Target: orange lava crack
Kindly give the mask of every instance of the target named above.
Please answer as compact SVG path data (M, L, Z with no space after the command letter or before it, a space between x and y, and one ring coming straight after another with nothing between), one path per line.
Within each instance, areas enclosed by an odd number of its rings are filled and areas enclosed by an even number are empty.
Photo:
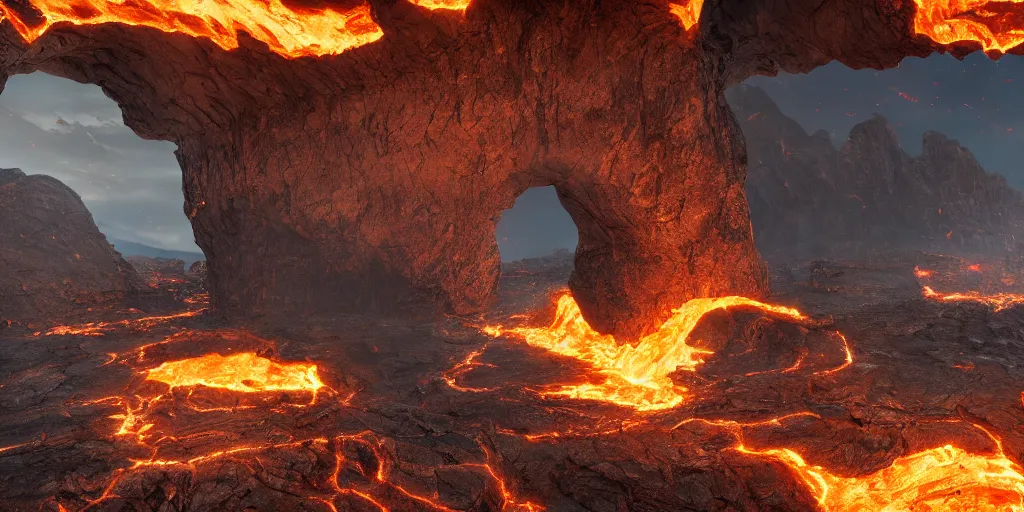
M168 362L148 371L147 380L162 382L173 388L180 387L202 386L242 392L293 391L309 391L315 395L324 385L318 376L316 364L292 363L279 363L250 352L229 355L209 354L200 357Z
M322 390L335 391L320 380L316 364L274 361L250 352L229 355L207 354L199 357L165 362L142 373L147 381L160 382L167 385L167 392L153 396L128 395L107 397L77 403L82 406L111 405L123 411L107 417L118 422L113 434L151 452L146 458L129 458L130 466L116 471L97 497L72 504L55 497L48 501L60 510L90 510L119 497L120 487L136 485L125 480L128 476L151 469L163 471L174 468L192 472L213 461L232 460L247 467L252 460L260 461L260 453L281 449L290 450L319 446L334 452L334 464L328 484L330 496L316 495L306 497L335 512L340 509L334 502L342 495L353 496L385 512L393 510L389 503L395 501L394 510L407 510L401 502L415 503L417 509L454 511L442 503L437 495L427 496L398 484L390 477L393 466L383 449L385 441L370 431L272 443L251 443L222 447L210 452L179 459L159 457L160 448L168 443L203 437L221 437L223 433L208 431L194 432L179 438L171 433L156 432L156 422L163 413L154 411L154 405L163 401L183 401L193 412L204 413L216 411L229 412L260 407L251 405L205 408L196 407L190 403L194 390L210 387L224 393L310 392L313 396L313 402L291 406L306 407L313 406ZM500 510L506 512L538 512L545 509L540 505L517 498L494 465L490 451L483 449L487 462L455 464L481 473L492 482L501 499ZM342 451L346 443L357 443L373 454L373 464L357 460L347 461ZM342 467L349 461L365 481L341 482ZM0 452L34 444L24 443L0 448ZM189 388L188 394L172 393L177 388ZM347 405L351 395L340 402Z

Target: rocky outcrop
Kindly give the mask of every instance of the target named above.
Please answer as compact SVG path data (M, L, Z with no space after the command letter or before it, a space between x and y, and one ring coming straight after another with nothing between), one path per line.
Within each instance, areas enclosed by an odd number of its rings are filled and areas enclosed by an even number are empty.
M7 320L26 322L52 320L78 309L124 301L137 292L144 285L135 271L106 240L94 223L91 215L77 194L54 178L39 175L27 176L19 169L0 169L0 256L0 321Z
M707 1L698 26L687 30L664 0L551 1L473 0L466 11L431 11L406 1L370 0L369 7L383 37L333 57L286 59L244 34L230 52L207 40L141 26L57 24L29 45L7 20L0 22L0 77L38 70L99 85L122 106L127 124L142 136L175 141L184 175L185 207L209 264L209 283L214 306L224 312L383 310L428 297L455 314L479 312L492 302L500 271L494 221L527 187L553 185L580 231L571 286L587 320L597 329L632 340L656 327L682 302L696 296L740 294L756 297L766 293L765 273L751 236L744 190L745 154L736 123L722 95L725 87L752 74L807 69L837 58L853 66L891 66L907 55L924 55L940 47L912 33L913 4L852 0L767 2Z
M730 100L744 129L749 153L748 195L754 229L759 248L768 256L799 256L860 255L879 249L926 249L942 251L1002 252L1016 250L1018 240L1024 241L1024 197L1009 186L1002 176L987 173L966 148L936 132L924 133L922 155L912 158L901 147L894 132L885 119L879 116L854 126L846 143L836 149L824 131L808 135L796 122L784 115L761 89L741 85L729 91Z

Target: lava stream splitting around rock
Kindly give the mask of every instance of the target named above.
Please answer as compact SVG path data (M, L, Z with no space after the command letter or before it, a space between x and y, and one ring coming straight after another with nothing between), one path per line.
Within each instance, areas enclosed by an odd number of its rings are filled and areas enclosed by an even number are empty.
M619 344L613 336L600 334L589 326L572 296L566 293L558 298L555 320L550 327L520 327L505 329L500 326L486 326L483 331L493 336L508 334L521 338L531 345L586 362L605 378L603 382L568 385L543 394L609 402L645 411L663 410L675 407L683 401L685 390L673 382L669 375L678 370L694 370L702 361L701 356L712 353L687 344L688 336L704 315L715 310L739 306L756 308L768 313L796 320L806 320L805 316L795 309L767 304L738 296L693 299L674 311L672 316L655 332L641 339L637 345Z

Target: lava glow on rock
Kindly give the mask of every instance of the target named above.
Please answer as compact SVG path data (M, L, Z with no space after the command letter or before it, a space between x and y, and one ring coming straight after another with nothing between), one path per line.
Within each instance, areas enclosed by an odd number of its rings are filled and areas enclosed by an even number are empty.
M484 327L484 332L494 336L508 334L521 338L529 344L558 354L575 358L592 365L604 378L603 382L568 385L556 390L546 392L545 395L605 401L645 411L661 410L675 407L683 401L685 390L673 382L669 375L678 370L693 370L709 352L687 345L688 336L704 315L715 310L739 306L756 308L772 314L803 321L805 316L795 309L767 304L738 296L693 299L674 311L672 316L655 332L641 339L636 346L617 343L613 336L597 333L585 321L577 304L569 293L558 298L555 320L551 326L542 328L522 327L507 329L497 326Z
M808 465L799 454L789 449L752 450L741 445L734 449L742 453L776 459L787 465L809 488L823 510L833 512L939 510L983 512L1010 511L1018 512L1024 510L1024 478L1021 467L1006 457L1000 448L997 454L988 456L972 454L951 445L939 447L896 459L891 466L862 477L844 477L838 476L819 466Z
M914 20L914 30L940 44L949 44L965 41L975 41L980 43L986 51L996 51L1005 52L1024 42L1024 20L1021 16L1021 12L1024 7L1024 0L914 0L917 8Z
M336 54L378 40L384 33L371 17L369 5L365 3L346 12L340 12L329 9L299 11L285 6L280 0L233 0L229 1L179 0L148 0L132 1L110 0L35 0L30 3L42 13L44 21L37 25L31 25L14 11L0 2L0 20L8 19L25 40L31 43L55 24L65 22L77 25L96 25L106 23L146 26L166 32L176 32L209 39L227 51L239 47L237 31L244 31L268 45L272 51L286 57L320 56Z
M173 388L178 387L201 386L224 389L238 392L305 391L316 393L324 386L318 375L316 365L301 363L279 363L252 353L240 353L226 356L215 354L208 354L200 357L168 362L148 371L147 380L163 382Z

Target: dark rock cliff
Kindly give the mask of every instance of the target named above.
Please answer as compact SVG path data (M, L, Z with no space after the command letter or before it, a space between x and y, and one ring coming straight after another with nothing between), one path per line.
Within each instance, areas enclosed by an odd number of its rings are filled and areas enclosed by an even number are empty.
M986 173L967 148L937 132L924 133L922 154L913 158L905 152L887 121L879 116L854 126L847 141L836 149L825 132L807 134L796 122L784 115L761 89L741 85L729 91L729 98L746 136L749 158L747 191L755 237L765 257L855 255L886 249L915 249L996 253L1013 251L1024 238L1024 199L1002 176Z
M38 175L27 176L19 169L0 169L0 256L0 319L24 322L51 320L80 308L121 302L136 294L144 285L135 271L107 241L95 225L91 215L76 193L55 178Z

